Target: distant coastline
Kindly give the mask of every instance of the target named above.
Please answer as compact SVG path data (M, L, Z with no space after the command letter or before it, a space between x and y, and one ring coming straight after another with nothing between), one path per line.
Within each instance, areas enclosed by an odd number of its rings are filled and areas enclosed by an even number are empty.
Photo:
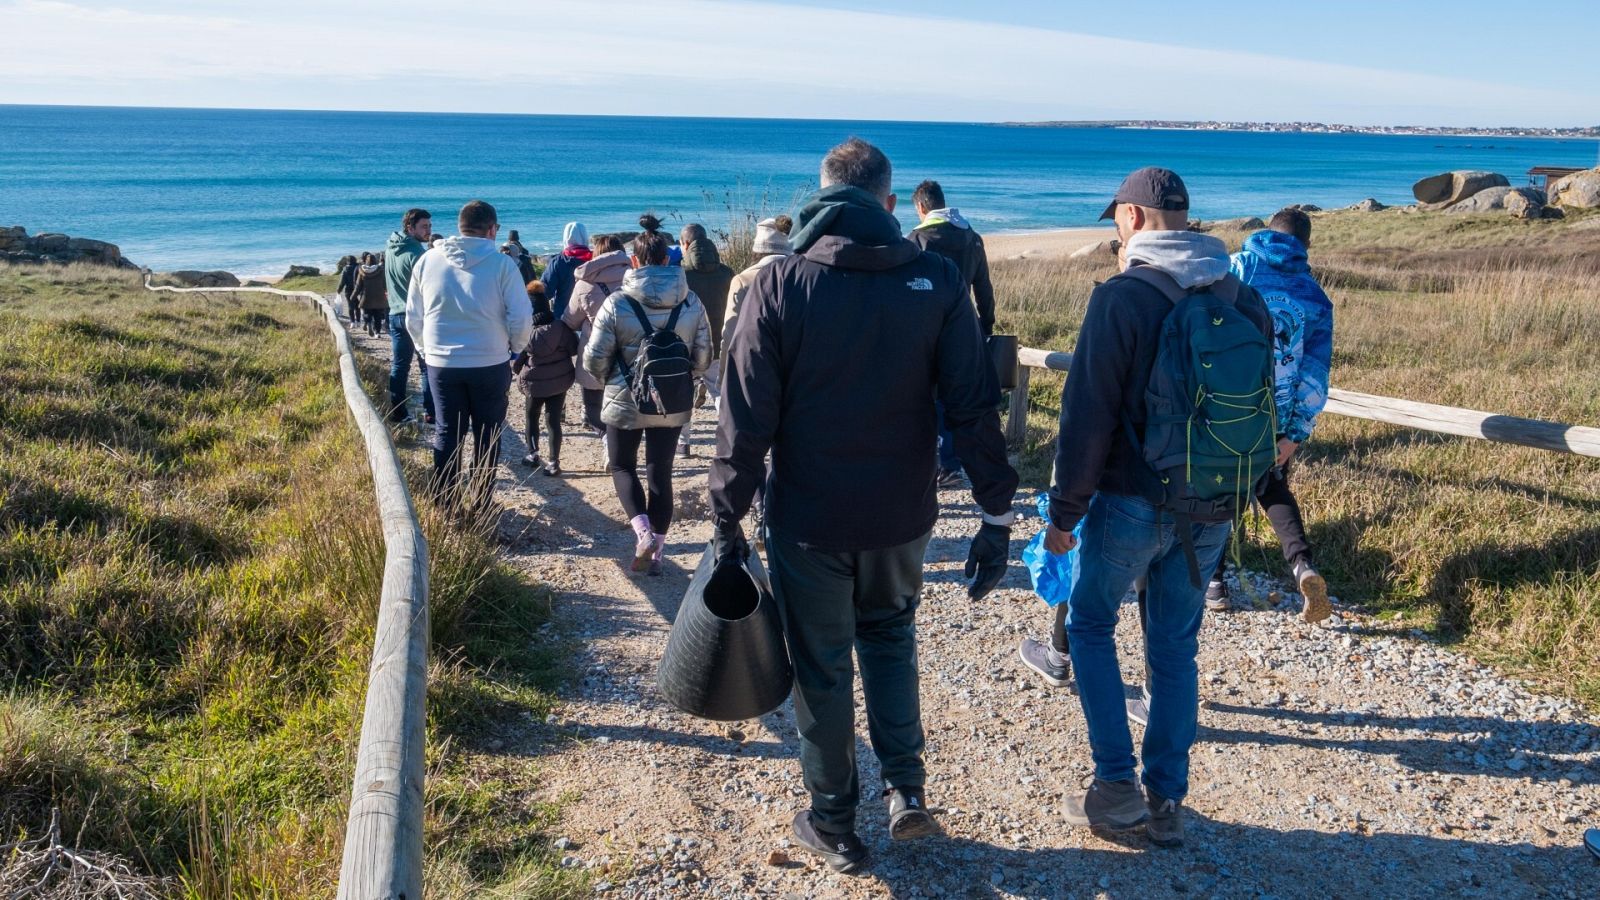
M1367 126L1305 122L1273 123L1269 122L1191 121L1161 120L1108 120L1104 121L1047 121L998 123L1007 127L1034 128L1084 128L1279 133L1399 135L1467 137L1526 137L1584 139L1600 139L1600 125L1584 127L1458 127L1409 125Z

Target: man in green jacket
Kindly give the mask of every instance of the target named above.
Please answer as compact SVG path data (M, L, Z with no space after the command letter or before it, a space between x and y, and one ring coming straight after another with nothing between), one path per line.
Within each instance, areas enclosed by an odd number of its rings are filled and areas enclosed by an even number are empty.
M411 360L416 358L422 385L422 400L425 424L435 424L435 412L425 364L417 352L406 326L405 310L411 275L416 262L427 249L426 242L431 233L431 215L425 209L411 208L404 214L401 230L390 234L385 253L385 261L389 308L389 329L392 347L387 418L393 424L407 424L413 421L407 407Z

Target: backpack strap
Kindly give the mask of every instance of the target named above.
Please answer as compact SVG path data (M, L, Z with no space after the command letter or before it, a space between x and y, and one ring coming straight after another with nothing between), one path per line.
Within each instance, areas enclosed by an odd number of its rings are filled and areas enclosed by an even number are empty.
M675 331L680 315L687 304L687 298L673 308L670 314L664 330L669 331Z
M639 321L644 331L645 340L647 340L654 334L656 330L650 322L647 313L639 303L632 297L624 294L623 297Z

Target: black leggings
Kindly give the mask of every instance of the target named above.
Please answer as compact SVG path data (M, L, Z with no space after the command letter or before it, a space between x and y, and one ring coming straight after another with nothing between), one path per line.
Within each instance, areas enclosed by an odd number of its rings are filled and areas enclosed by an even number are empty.
M558 466L563 436L562 418L565 396L564 392L555 396L539 398L525 396L525 436L531 455L539 456L539 419L542 411L549 436L549 462Z
M1291 567L1303 559L1310 565L1312 558L1312 550L1307 538L1301 510L1289 484L1291 463L1287 466L1273 469L1257 491L1256 500L1264 511L1280 543L1284 557ZM1222 580L1228 560L1228 555L1225 551L1212 580Z
M582 388L582 395L584 414L584 424L595 430L604 430L605 426L601 419L601 412L604 393L604 389L592 389Z
M681 427L662 427L642 429L627 429L607 427L605 439L608 467L625 513L630 520L642 514L648 515L654 534L666 534L673 515L672 470L677 442ZM645 478L648 488L640 482L637 469L641 440L645 448Z

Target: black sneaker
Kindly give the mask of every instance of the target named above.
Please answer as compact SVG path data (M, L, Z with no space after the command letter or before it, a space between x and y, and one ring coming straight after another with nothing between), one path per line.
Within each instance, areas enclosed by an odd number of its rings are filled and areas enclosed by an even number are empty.
M1228 611L1231 607L1231 597L1230 592L1225 582L1220 580L1211 580L1208 585L1205 594L1205 607L1208 611L1217 612Z
M1179 801L1164 798L1153 791L1147 790L1147 797L1150 816L1146 828L1147 838L1155 845L1167 848L1181 847L1185 836L1182 815L1182 807Z
M1069 797L1065 802L1064 816L1069 825L1114 831L1130 830L1146 822L1151 815L1145 799L1137 784L1131 779L1119 781L1107 781L1096 777L1083 797Z
M869 855L867 849L854 832L835 835L816 831L809 810L804 810L796 814L793 822L792 831L799 845L823 858L830 868L844 874L854 874L862 870Z
M884 793L888 807L890 837L895 840L907 840L929 836L939 833L939 826L926 809L923 788L915 786L900 788L888 788Z
M935 482L937 487L944 489L960 488L963 484L963 476L960 470L947 470L942 468L937 470Z
M1075 690L1071 678L1070 662L1065 659L1058 661L1058 656L1047 643L1031 638L1024 638L1019 647L1019 656L1024 665L1041 676L1046 683L1054 687L1064 687Z

